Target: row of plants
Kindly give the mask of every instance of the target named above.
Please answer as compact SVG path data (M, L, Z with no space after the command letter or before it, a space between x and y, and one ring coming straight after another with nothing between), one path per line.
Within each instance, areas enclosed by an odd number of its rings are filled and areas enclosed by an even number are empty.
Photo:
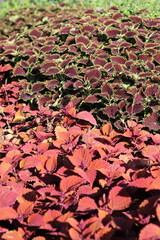
M158 1L154 0L146 0L142 1L134 0L111 0L113 1L97 0L92 1L90 0L80 0L82 1L76 0L25 0L2 0L1 3L1 8L0 17L4 17L11 10L17 10L21 8L26 8L30 7L58 5L62 3L63 2L68 5L66 6L69 8L73 8L77 9L81 7L82 8L87 9L85 8L103 9L114 6L114 5L118 7L123 14L128 15L132 14L141 10L142 9L147 9L146 15L151 18L155 17L159 17L160 8L159 3Z
M62 3L62 9L52 7L47 9L41 8L36 9L32 8L25 11L11 12L10 16L5 18L1 22L0 60L2 64L10 64L14 69L8 77L7 75L8 80L17 78L25 83L25 86L18 97L27 103L34 103L35 105L48 106L54 110L58 110L63 107L71 101L81 111L87 109L95 116L100 127L106 121L112 122L117 129L123 129L126 119L134 119L151 130L155 131L159 131L160 93L159 88L160 74L160 37L159 26L160 22L159 18L148 19L141 15L126 17L118 11L116 7L109 8L109 11L102 12L91 10L80 10L75 13L74 9L66 10Z
M55 7L22 9L18 11L11 11L0 23L0 174L0 239L5 240L13 239L20 240L87 240L91 239L98 240L155 240L160 238L160 207L159 200L160 184L160 126L159 112L160 90L159 86L160 78L160 35L159 31L160 23L160 18L149 19L144 16L145 12L129 16L120 13L117 7L112 7L108 10L74 9L68 9L65 4Z
M0 237L4 240L12 239L23 240L77 239L120 240L128 239L139 240L159 239L160 233L160 214L159 193L160 189L159 180L160 168L159 164L160 154L160 134L152 134L145 130L143 125L131 120L127 121L122 133L117 132L109 122L105 124L100 128L96 127L96 121L92 114L86 111L77 112L75 108L71 103L58 111L51 111L48 106L34 110L29 106L17 102L19 90L24 87L22 82L13 81L9 84L4 84L0 91L1 99L3 106L1 110L0 126L1 128L0 147Z

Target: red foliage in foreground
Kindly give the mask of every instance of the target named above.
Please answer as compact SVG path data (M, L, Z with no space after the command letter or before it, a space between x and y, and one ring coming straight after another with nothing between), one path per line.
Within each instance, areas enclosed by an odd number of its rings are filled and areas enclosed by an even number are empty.
M58 111L51 111L47 107L36 110L16 102L18 93L23 84L12 82L1 87L0 92L1 109L0 116L0 215L0 238L4 240L11 239L21 240L30 239L34 240L67 239L79 240L83 239L112 240L137 239L141 240L160 239L160 206L159 202L160 196L160 134L154 135L143 129L143 125L127 120L123 133L116 132L110 123L105 124L101 129L96 128L96 121L90 113L84 111L77 113L75 108L71 104Z

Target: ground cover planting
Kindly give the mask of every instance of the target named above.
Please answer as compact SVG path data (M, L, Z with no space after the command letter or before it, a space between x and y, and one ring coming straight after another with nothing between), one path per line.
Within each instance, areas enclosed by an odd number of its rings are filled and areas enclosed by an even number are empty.
M159 130L158 117L160 93L159 88L160 70L159 49L160 35L159 31L160 19L156 18L150 20L140 16L125 17L118 11L116 7L111 8L109 12L94 12L94 10L79 11L71 10L63 10L51 8L45 11L41 8L35 11L36 9L22 10L18 13L11 13L10 17L1 21L1 52L0 59L3 64L10 64L13 68L10 78L15 77L26 83L25 88L21 91L20 98L27 102L33 102L36 104L44 106L51 106L52 110L57 110L64 106L71 101L80 110L89 109L97 119L100 125L106 121L110 121L120 130L123 126L123 122L127 119L134 119L152 130Z
M160 183L160 129L159 125L160 101L160 90L159 86L160 78L160 18L149 19L145 17L145 10L136 15L125 16L115 7L105 10L66 9L63 3L57 8L53 7L22 9L18 11L13 11L0 22L0 156L0 239L5 240L11 239L24 240L48 240L52 239L67 240L87 240L92 239L99 240L155 240L160 239Z

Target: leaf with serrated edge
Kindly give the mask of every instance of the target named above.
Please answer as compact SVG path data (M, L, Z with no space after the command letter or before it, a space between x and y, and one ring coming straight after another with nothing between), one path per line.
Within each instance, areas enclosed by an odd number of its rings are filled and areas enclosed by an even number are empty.
M16 219L18 216L17 212L12 208L10 207L2 207L4 208L0 208L0 220L12 219Z
M150 223L146 225L141 231L139 235L139 240L149 240L151 239L156 240L160 239L160 227L158 225L151 223Z
M84 212L89 210L93 210L97 209L97 206L95 202L92 198L88 197L83 197L83 198L79 200L79 202L78 206L77 211L81 211Z
M119 186L116 186L114 187L110 190L108 198L109 200L108 207L111 209L116 211L123 210L129 207L130 206L132 201L131 202L131 197L129 195L125 190L123 194L123 188Z

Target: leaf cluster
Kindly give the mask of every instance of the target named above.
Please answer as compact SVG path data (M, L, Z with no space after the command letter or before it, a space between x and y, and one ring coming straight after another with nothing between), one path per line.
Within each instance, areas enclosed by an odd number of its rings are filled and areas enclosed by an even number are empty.
M36 110L26 105L17 103L18 93L23 86L21 82L12 82L4 85L0 92L2 107L0 117L0 153L1 157L0 166L0 238L6 240L12 237L19 240L28 239L40 240L59 239L63 240L70 239L106 239L111 240L121 238L144 240L146 235L153 239L158 239L160 230L159 225L160 216L159 197L159 180L160 134L154 135L145 130L143 125L130 120L127 121L122 133L117 132L109 122L100 128L96 127L96 121L92 114L85 111L77 112L74 106L70 104L58 111L51 111L47 106Z

